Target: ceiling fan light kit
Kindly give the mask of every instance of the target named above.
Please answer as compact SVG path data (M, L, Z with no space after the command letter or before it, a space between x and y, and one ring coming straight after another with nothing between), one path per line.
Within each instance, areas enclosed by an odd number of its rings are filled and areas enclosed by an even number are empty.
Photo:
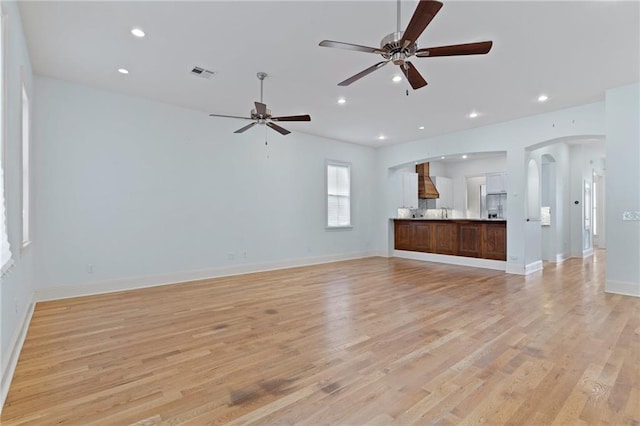
M378 69L391 62L399 67L414 90L418 89L427 85L426 81L412 63L407 59L413 56L420 58L429 57L470 55L487 54L493 45L490 41L418 49L417 40L438 12L442 6L441 2L433 0L421 0L404 32L400 30L401 1L397 0L397 31L386 36L382 40L379 48L365 46L329 40L324 40L318 44L323 47L338 48L382 55L384 60L339 83L338 86L347 86Z
M311 121L310 115L305 115L283 116L273 117L271 111L263 101L263 84L267 74L263 72L258 72L257 77L260 81L260 102L254 102L255 108L250 111L250 117L233 116L217 114L210 114L210 116L217 117L232 118L248 120L252 120L253 122L235 131L234 133L242 133L258 124L265 125L283 135L288 135L290 131L274 123L274 121L282 122L305 121Z

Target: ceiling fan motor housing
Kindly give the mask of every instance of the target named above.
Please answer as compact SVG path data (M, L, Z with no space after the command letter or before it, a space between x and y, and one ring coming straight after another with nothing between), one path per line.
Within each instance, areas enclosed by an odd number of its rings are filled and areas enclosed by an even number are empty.
M392 33L383 38L380 44L382 50L388 52L382 55L385 59L392 60L395 65L402 65L406 59L414 54L417 49L417 44L414 43L408 47L403 49L400 42L404 33L401 31Z
M262 116L259 115L255 109L252 109L250 115L251 119L258 120L263 120L270 119L272 116L271 111L268 109L266 109L266 114Z

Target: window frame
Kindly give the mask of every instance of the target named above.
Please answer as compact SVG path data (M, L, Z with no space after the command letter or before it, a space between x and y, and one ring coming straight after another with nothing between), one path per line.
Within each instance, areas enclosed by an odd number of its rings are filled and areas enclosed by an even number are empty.
M325 230L349 230L353 228L352 210L352 202L353 198L352 193L352 164L349 162L327 159L325 162ZM329 193L329 166L348 168L347 169L349 180L349 193L348 197L349 217L349 223L344 225L329 225L329 196L333 195Z
M9 239L7 197L8 199L7 168L8 144L6 120L7 114L7 76L6 53L7 19L1 3L0 4L0 152L0 164L2 176L2 181L0 207L4 213L3 216L4 221L0 217L0 244L5 237L8 244L7 250L9 256L4 264L0 263L0 276L6 274L12 267L14 263L13 254L11 250Z
M21 229L21 250L25 249L32 243L31 234L32 229L31 224L31 205L32 207L31 189L31 102L24 76L24 70L21 66L21 165L21 220L22 224ZM25 123L25 99L26 101L26 118L27 122ZM26 133L25 130L25 125L26 123Z

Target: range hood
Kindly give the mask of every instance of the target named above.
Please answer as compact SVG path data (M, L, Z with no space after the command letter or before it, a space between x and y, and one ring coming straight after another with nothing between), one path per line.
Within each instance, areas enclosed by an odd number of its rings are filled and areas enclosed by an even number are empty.
M416 164L416 171L418 174L418 198L425 199L436 199L440 197L440 195L436 187L432 181L429 174L429 163Z

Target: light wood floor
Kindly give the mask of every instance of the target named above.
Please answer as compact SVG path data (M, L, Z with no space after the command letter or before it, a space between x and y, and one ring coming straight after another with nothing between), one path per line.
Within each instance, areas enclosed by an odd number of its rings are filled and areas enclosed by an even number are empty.
M2 417L2 424L146 425L163 424L403 424L640 424L640 299L604 293L605 253L598 250L593 259L571 259L557 266L545 265L544 272L522 277L499 272L399 259L373 258L37 304Z

